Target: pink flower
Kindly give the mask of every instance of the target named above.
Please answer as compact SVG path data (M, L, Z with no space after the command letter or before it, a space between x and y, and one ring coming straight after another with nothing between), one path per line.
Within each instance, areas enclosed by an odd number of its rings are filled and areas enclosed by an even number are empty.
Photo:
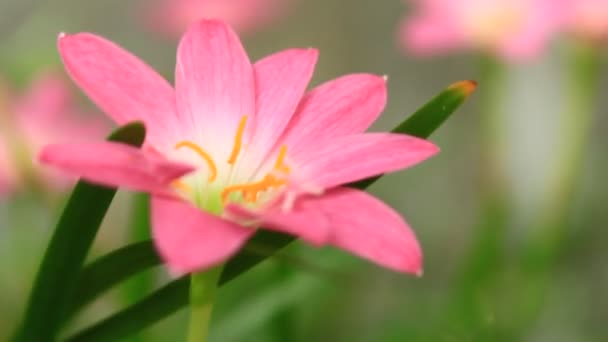
M305 93L317 59L317 51L313 49L290 49L269 56L252 65L237 36L227 25L216 21L200 21L189 28L179 43L174 88L139 59L103 38L87 33L59 36L59 50L68 72L93 101L119 124L142 119L149 133L142 149L107 142L48 146L41 154L42 161L95 182L151 192L153 237L158 250L171 269L178 272L193 272L220 263L236 252L259 227L290 233L316 245L334 245L394 270L418 273L421 269L421 252L413 232L395 211L365 192L342 187L346 183L411 166L435 154L438 148L427 141L408 136L383 133L363 133L380 114L386 102L385 78L369 74L352 74L333 80Z
M569 21L569 27L572 32L581 37L594 40L608 40L608 0L570 0Z
M70 178L52 170L42 170L32 163L32 157L38 154L42 146L51 143L75 142L100 139L105 133L106 124L99 120L85 117L84 112L77 108L68 86L60 76L52 73L45 73L37 77L26 93L19 97L13 95L6 85L2 88L4 116L0 119L2 123L0 130L0 193L5 194L24 186L27 178L34 176L44 186L54 189L62 189L70 183Z
M215 19L225 21L240 32L249 32L266 25L285 11L288 4L291 0L157 0L152 6L147 8L149 26L172 37L181 35L189 26L202 18Z
M533 58L542 53L550 39L561 27L564 22L567 9L564 2L569 0L413 0L414 14L403 21L400 30L400 39L407 50L422 55L438 54L453 49L475 49L492 53L510 61L519 61Z

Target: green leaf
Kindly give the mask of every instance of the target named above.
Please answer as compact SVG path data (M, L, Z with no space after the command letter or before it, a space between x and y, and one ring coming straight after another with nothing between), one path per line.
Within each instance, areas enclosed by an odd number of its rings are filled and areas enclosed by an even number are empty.
M188 300L188 283L187 276L174 281L136 304L88 328L69 341L101 341L118 339L134 333L142 329L185 306ZM412 135L422 138L426 138L440 126L466 99L476 89L476 81L461 81L451 85L418 110L391 132ZM250 269L292 242L296 238L281 233L260 229L241 251L226 264L220 280L220 286ZM377 180L380 176L349 184L354 188L365 189ZM116 272L122 272L122 266L129 263L128 259L116 260L115 268ZM81 287L89 286L90 282L96 280L91 278L89 283L81 283ZM252 251L258 251L263 247L263 253L257 253ZM153 303L159 302L158 307ZM126 271L123 276L128 276Z
M410 135L422 138L427 138L449 118L449 117L469 96L476 88L477 84L476 81L467 80L453 83L419 109L406 120L392 130L391 132ZM359 189L367 188L382 176L376 176L353 183L352 186Z
M67 310L64 316L66 320L71 318L78 310L89 303L106 290L119 283L127 279L134 274L155 266L159 265L161 261L155 250L151 240L132 244L114 251L96 260L92 263L84 268L79 278L78 282L79 286L74 294L74 298Z
M78 342L115 341L130 335L144 328L173 313L186 305L188 301L190 277L183 277L166 285L136 304L110 317L103 320L95 325L80 332L66 339L67 342Z
M114 251L98 259L85 267L79 279L78 288L75 293L73 301L65 313L67 320L105 291L135 274L161 264L161 260L156 253L152 241L148 240L129 245ZM226 283L265 259L268 255L268 249L274 250L277 246L286 245L294 239L290 236L279 234L272 234L268 231L259 231L249 242L242 251L230 260L227 264L220 279L220 284ZM259 246L263 243L269 244L269 248L264 249Z
M46 251L30 294L29 301L19 330L15 339L17 341L43 341L54 340L60 325L69 301L77 286L78 277L85 259L107 210L117 190L80 181L75 187L63 211ZM145 134L145 127L140 123L132 123L117 130L108 139L112 141L138 146L142 145Z
M131 216L128 230L129 240L131 243L147 241L151 238L150 219L150 195L146 193L135 193L132 199L132 207L130 211ZM152 268L143 272L140 272L130 278L126 281L120 284L120 307L127 307L137 302L155 289L157 270ZM128 339L129 342L141 342L148 341L151 336L141 333ZM143 257L137 260L146 260L149 258ZM146 250L153 252L150 248Z
M455 110L473 93L477 86L477 82L470 80L466 80L452 84L427 103L401 124L391 131L394 133L399 133L411 135L422 138L427 138L446 121Z

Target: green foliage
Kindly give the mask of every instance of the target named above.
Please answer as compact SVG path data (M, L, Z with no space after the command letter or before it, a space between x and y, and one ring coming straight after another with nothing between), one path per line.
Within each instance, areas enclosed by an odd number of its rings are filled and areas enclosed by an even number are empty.
M16 339L18 341L40 341L53 340L57 334L61 323L64 317L72 295L77 287L78 279L86 257L108 208L117 190L92 184L81 181L76 186L58 222L51 240L48 246L31 292L26 312ZM110 136L108 140L140 147L144 140L145 128L141 123L133 123L119 129Z

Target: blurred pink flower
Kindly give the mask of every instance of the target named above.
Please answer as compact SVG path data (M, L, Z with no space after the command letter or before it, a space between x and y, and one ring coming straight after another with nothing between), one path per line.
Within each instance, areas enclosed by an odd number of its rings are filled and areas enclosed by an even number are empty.
M252 65L237 36L228 26L220 22L203 20L190 27L179 43L174 88L143 62L111 42L89 33L59 36L59 50L68 72L93 101L119 124L143 119L148 132L143 149L107 142L87 144L50 145L40 155L41 161L94 182L151 192L153 237L160 254L174 272L193 272L220 263L236 252L259 227L290 233L316 245L333 245L397 271L419 273L421 269L421 251L413 232L395 211L368 193L340 186L357 180L411 166L435 154L439 150L432 143L414 137L384 133L363 133L381 113L386 101L385 78L369 74L352 74L325 83L305 93L319 54L313 49L290 49L268 56Z
M399 35L402 43L407 50L420 55L429 55L442 53L454 49L475 49L495 54L509 61L519 61L531 59L541 54L554 34L561 29L566 17L567 5L564 0L412 0L413 14L402 21Z
M172 37L179 37L190 25L203 18L212 19L218 19L226 22L240 32L250 32L268 24L279 15L285 12L287 6L292 0L155 0L151 6L147 1L147 19L149 26Z
M29 89L21 96L17 96L5 86L1 89L3 101L0 134L0 194L6 194L22 187L29 177L35 177L38 183L50 189L60 189L71 183L71 178L52 170L42 169L33 163L33 158L44 145L51 143L77 142L82 141L101 139L109 126L103 121L84 114L75 104L68 86L63 78L56 74L50 73L45 73L34 80Z
M570 0L569 20L569 27L571 32L580 37L593 40L608 40L608 0Z

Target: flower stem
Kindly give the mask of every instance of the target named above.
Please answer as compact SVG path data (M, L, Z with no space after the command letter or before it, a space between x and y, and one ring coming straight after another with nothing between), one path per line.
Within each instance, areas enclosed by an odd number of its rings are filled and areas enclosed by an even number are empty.
M581 43L579 45L573 46L568 57L566 68L569 72L567 86L568 102L560 119L560 145L557 149L560 153L555 168L555 172L549 180L550 192L543 212L539 218L539 224L549 227L548 236L542 236L541 240L554 240L555 246L549 248L557 248L564 232L558 228L551 229L551 227L561 227L571 213L570 209L575 196L587 148L587 142L593 119L596 99L598 92L600 60L597 49L598 48Z
M569 51L568 64L567 103L560 119L560 145L556 148L560 153L549 179L549 188L545 203L540 209L537 219L534 223L533 232L523 253L520 268L524 273L521 278L527 280L526 288L519 292L522 311L519 315L526 324L519 328L518 334L524 335L537 321L543 310L544 299L552 283L552 277L556 269L559 256L563 253L571 225L572 206L576 197L587 146L588 137L593 119L594 105L598 91L600 60L597 50L591 46L579 45Z
M480 88L478 92L480 103L479 113L480 155L479 169L480 179L479 189L480 215L479 220L474 229L470 249L462 264L449 298L447 314L447 324L455 323L465 331L480 331L487 305L494 305L490 302L491 294L490 290L503 263L503 241L506 233L510 208L508 197L509 182L506 173L505 161L506 155L504 124L505 116L503 105L505 93L505 66L490 56L484 56L480 61Z
M190 318L187 342L205 342L207 339L215 295L217 288L217 284L224 265L220 265L203 272L191 275L190 294Z

